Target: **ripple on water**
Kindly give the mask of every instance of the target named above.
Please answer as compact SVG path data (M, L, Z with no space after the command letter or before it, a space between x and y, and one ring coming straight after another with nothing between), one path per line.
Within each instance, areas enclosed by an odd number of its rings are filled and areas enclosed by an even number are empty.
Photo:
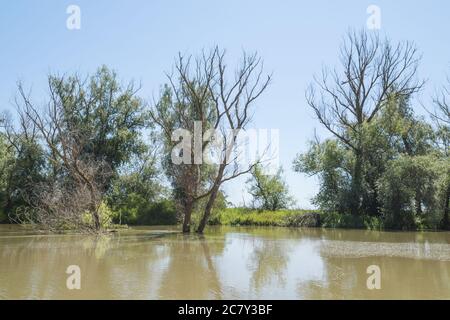
M346 241L324 241L320 249L321 254L330 257L347 257L351 258L381 256L418 259L422 259L446 261L450 261L450 244L428 243L401 243Z

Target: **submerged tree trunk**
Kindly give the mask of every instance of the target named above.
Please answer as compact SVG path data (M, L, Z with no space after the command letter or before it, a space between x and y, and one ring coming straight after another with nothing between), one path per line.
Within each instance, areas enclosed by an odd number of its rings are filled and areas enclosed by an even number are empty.
M184 207L184 216L183 227L182 229L183 233L190 233L191 222L191 218L192 214L193 206L192 202L188 202Z
M101 227L100 218L98 213L98 209L94 203L91 207L92 212L91 213L93 219L94 225L94 227L96 231L100 231Z
M4 209L5 213L9 215L9 213L10 215L13 209L13 200L12 200L10 195L9 192L7 196L6 203L4 205ZM2 203L1 205L3 205Z
M214 184L211 190L206 207L199 225L196 232L202 234L207 224L208 220L210 216L220 188L224 174L226 165L225 164L221 164L219 168L217 176L215 179Z
M93 185L88 179L83 176L84 179L88 186L89 191L91 199L90 200L91 203L90 206L91 215L93 220L94 226L94 228L97 232L101 230L101 224L99 215L98 210L99 209L97 203L96 198L97 198L94 186Z
M202 234L207 224L209 218L211 214L214 203L217 197L217 196L219 189L219 185L217 185L213 187L213 188L209 198L203 215L199 225L196 232Z

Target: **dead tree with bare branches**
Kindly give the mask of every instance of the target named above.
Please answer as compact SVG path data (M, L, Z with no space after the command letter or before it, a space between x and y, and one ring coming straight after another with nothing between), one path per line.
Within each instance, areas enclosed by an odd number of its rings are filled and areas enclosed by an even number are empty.
M345 146L354 154L354 161L351 180L352 197L351 212L355 215L360 214L363 200L363 170L366 153L362 140L364 125L371 122L382 109L390 95L395 94L399 97L408 97L420 89L423 83L416 80L416 74L420 58L414 45L408 42L404 42L394 45L387 39L381 40L378 35L362 32L348 32L340 51L340 60L341 68L332 70L324 68L320 77L316 77L306 92L307 104L311 107L320 123ZM376 188L372 186L375 192Z
M231 77L228 72L225 57L225 52L216 48L212 57L217 71L215 81L210 83L208 88L213 101L216 115L215 133L222 142L217 154L218 162L206 206L198 227L197 232L202 234L207 223L221 186L226 182L251 172L260 161L266 150L260 150L259 158L252 162L243 164L239 161L241 144L243 143L239 138L239 134L245 130L250 122L255 102L265 91L269 86L271 79L271 75L263 76L263 63L261 59L256 53L251 55L244 54L240 64Z
M150 114L153 121L159 128L164 147L163 166L172 185L175 200L178 205L183 221L183 232L190 233L192 213L196 204L201 199L208 195L206 165L196 159L193 147L194 143L191 133L195 132L195 122L200 123L202 128L207 129L214 120L214 115L208 89L208 84L213 78L211 69L201 74L193 80L182 78L186 73L185 59L180 55L176 65L176 75L167 75L170 85L166 86L161 96L151 109ZM190 133L184 137L175 137L174 133L180 129ZM172 157L173 153L177 156L182 156L185 160L180 163L174 163ZM184 149L177 150L178 138L183 138ZM201 137L203 132L200 132Z
M173 74L168 75L169 85L151 111L153 121L157 124L165 138L166 154L170 154L179 141L173 141L173 132L178 129L184 129L190 132L200 131L200 141L195 141L190 137L186 147L182 151L190 153L184 155L189 163L177 164L170 163L170 158L167 162L167 172L173 182L175 193L179 195L184 217L183 232L190 232L190 221L193 208L199 200L207 197L207 203L196 232L202 233L205 227L222 184L251 171L258 161L244 166L238 164L239 155L234 152L238 146L238 134L245 129L251 119L253 103L266 89L270 82L270 76L264 77L261 59L256 54L251 55L244 54L241 65L237 69L231 83L225 60L225 52L215 48L196 57L178 55ZM204 163L204 151L210 147L215 150L216 160L212 163ZM214 138L223 142L217 147L212 147Z

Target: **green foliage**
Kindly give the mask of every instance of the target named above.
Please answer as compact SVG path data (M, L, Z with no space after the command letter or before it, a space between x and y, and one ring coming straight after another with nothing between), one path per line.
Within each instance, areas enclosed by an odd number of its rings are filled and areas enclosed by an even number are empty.
M32 192L33 185L41 182L45 180L45 175L46 165L43 148L34 140L21 135L14 137L13 145L7 143L6 139L0 133L0 212L2 212L3 222L8 221L7 216L10 215L14 218L16 209L22 206L26 206L26 202L22 195Z
M326 211L321 213L322 226L326 228L350 228L359 229L363 228L373 230L380 230L384 228L383 220L379 217L377 217L366 215L356 216L349 213L342 213Z
M436 228L443 214L448 185L446 178L449 174L442 168L448 168L448 157L441 155L435 147L436 134L428 123L422 118L415 116L407 98L393 94L384 102L382 110L369 121L359 124L358 137L350 130L346 134L346 139L359 145L362 152L358 154L346 144L335 138L312 143L308 151L298 156L294 163L294 171L319 176L320 182L319 192L312 201L324 211L324 226L335 227L346 227L379 229L384 227L397 229ZM358 160L359 187L355 190L353 180L356 179L356 166ZM360 209L357 215L353 215L352 204L356 200Z
M159 176L155 156L147 153L134 158L134 161L121 171L119 175L113 181L111 190L107 197L108 202L114 212L114 223L134 225L171 225L177 223L177 212L174 203L170 200L160 199L161 195L165 192L159 181Z
M327 211L322 214L322 226L328 228L364 228L364 223L362 217L352 215L348 213L342 213Z
M0 211L0 223L6 223L8 221L8 217L7 216L1 208Z
M173 225L177 224L178 220L177 212L176 207L173 201L169 200L163 200L151 204L146 208L138 213L136 221L138 225Z
M311 176L318 175L320 180L320 188L318 194L313 198L313 203L324 210L330 211L345 212L349 211L349 205L350 189L351 185L349 175L352 166L353 158L352 154L347 150L337 141L329 138L322 143L315 142L310 144L310 148L306 153L300 154L294 162L294 170L298 172L302 172Z
M411 229L429 226L436 226L439 220L438 214L442 211L438 197L443 184L439 180L440 177L445 177L445 163L437 157L433 155L411 157L403 155L396 159L390 162L386 171L378 183L379 185L380 198L382 199L382 210L387 228L406 229Z
M261 166L257 165L253 169L251 178L247 182L249 185L249 192L253 198L253 206L261 210L267 210L274 211L287 208L293 204L293 199L289 194L288 187L282 176L282 169L280 168L275 175L267 175L263 170Z
M288 210L266 211L260 211L244 208L229 208L219 212L215 217L215 219L210 221L210 224L241 226L270 226L293 227L299 227L304 220L300 218L311 213L319 213L309 210Z
M227 200L226 194L219 189L216 199L212 208L211 213L209 220L215 222L211 224L217 224L218 218L221 212L227 209L229 203ZM208 201L208 197L200 199L197 203L193 213L193 220L192 222L194 226L198 226L201 218L204 213L206 205Z
M5 140L2 134L0 132L0 223L5 222L6 220L6 215L4 211L5 206L7 201L7 197L8 177L10 174L10 167L9 165L11 161L11 154L8 150Z
M161 200L153 202L150 202L139 194L133 193L129 195L129 201L116 209L113 215L113 222L118 224L139 225L173 225L178 223L178 217L176 207L172 200Z
M112 226L113 219L114 215L114 213L108 205L104 202L102 202L98 208L97 211L99 216L102 229L107 229ZM91 225L93 224L91 212L86 212L83 216L83 222L87 224L87 225Z
M382 217L372 216L363 216L363 222L366 229L371 230L383 230L385 227L385 223Z
M113 170L130 160L132 156L146 149L140 138L140 130L146 123L148 116L144 111L144 103L136 94L133 82L124 87L119 84L116 73L103 65L98 71L85 82L76 75L68 77L60 76L50 76L49 81L51 91L55 94L63 109L64 121L68 128L76 128L78 134L88 138L90 143L84 147L84 153L91 158L108 162Z
M172 133L180 128L194 133L195 121L202 121L202 134L212 127L216 117L214 102L200 79L186 81L180 78L178 82L172 84L172 88L165 84L159 101L151 111L152 118L159 128L158 134L163 146L162 168L172 188L172 197L176 203L177 207L184 216L184 229L190 229L191 218L197 219L196 214L192 217L193 210L201 206L198 202L201 194L205 192L216 170L214 166L206 163L198 164L193 163L194 156L193 149L188 147L193 145L192 136L183 136L181 141L173 141ZM183 157L183 163L173 163L172 156L174 152Z
M179 211L184 204L193 210L193 224L197 222L206 205L207 197L197 200L198 195L205 191L218 169L210 165L173 165L170 158L172 149L178 142L172 141L171 134L175 129L182 128L193 131L194 121L205 115L203 131L209 130L215 121L214 102L201 83L175 83L174 87L165 86L152 118L162 122L158 137L164 149L161 158L162 169L157 166L157 158L153 153L158 143L153 140L146 145L142 139L142 128L152 128L142 99L138 97L132 83L122 87L114 72L102 66L94 75L84 80L76 76L49 76L50 102L62 108L61 117L65 132L76 132L90 142L83 145L80 160L89 159L104 161L113 173L101 191L99 212L103 226L107 227L114 223L155 225L179 223ZM312 202L320 208L321 223L324 227L416 229L435 228L441 226L448 208L450 192L450 173L448 111L441 106L443 113L435 117L438 124L434 127L415 114L408 95L389 92L380 102L376 113L370 116L364 114L357 119L339 114L342 126L338 128L340 136L310 143L308 150L297 157L294 162L295 171L319 177L320 189ZM26 198L42 183L54 180L61 185L70 185L72 181L61 163L52 158L52 151L40 136L30 132L37 130L30 123L23 123L21 128L0 134L0 223L5 222L18 210L27 210ZM302 226L305 222L305 216L313 211L287 210L293 203L281 169L274 175L267 175L261 166L256 166L249 181L249 191L253 198L253 206L259 210L227 209L226 195L220 192L215 202L210 219L210 224L273 226ZM168 198L159 178L159 171L164 171L171 186L172 197ZM196 92L206 94L201 104L195 102ZM87 223L92 223L90 214L83 217Z
M144 103L137 95L132 82L125 87L121 86L114 72L103 66L92 76L84 80L77 75L68 76L51 75L48 79L49 91L48 110L37 109L26 95L20 84L19 91L23 99L18 111L20 127L15 128L12 121L5 126L10 145L8 147L15 151L9 165L9 174L6 179L7 184L5 188L6 201L1 201L7 214L13 214L19 206L26 211L27 206L36 206L41 193L40 187L44 181L46 185L55 187L53 193L63 188L73 191L76 185L79 190L86 189L90 191L91 203L87 203L90 212L95 215L95 207L99 205L111 186L112 179L119 175L119 169L130 163L133 157L143 154L148 148L141 139L141 130L147 122L148 115L144 110ZM77 219L82 219L84 210L79 210ZM53 210L45 206L40 212ZM81 196L82 192L74 192L73 196ZM107 209L106 204L102 203L100 209ZM54 220L63 219L57 213ZM99 227L94 216L92 223ZM86 197L78 202L84 203ZM0 200L5 197L0 193ZM62 191L66 196L68 191Z
M145 153L133 158L133 162L129 163L127 167L124 167L114 179L110 190L107 196L107 201L109 205L115 213L114 219L114 223L137 224L139 218L149 211L150 206L157 201L163 190L159 180L155 157L151 154Z

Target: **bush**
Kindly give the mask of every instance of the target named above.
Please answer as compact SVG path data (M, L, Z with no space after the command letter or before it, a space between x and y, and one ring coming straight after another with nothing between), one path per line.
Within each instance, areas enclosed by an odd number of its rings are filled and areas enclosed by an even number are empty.
M371 216L364 216L363 219L364 224L366 228L366 229L373 230L380 230L384 229L384 222L382 218L381 217Z
M439 177L445 175L441 170L446 167L435 156L418 156L412 157L406 156L402 156L390 162L385 172L378 182L379 194L382 204L382 211L387 228L402 229L409 229L424 228L436 224L438 220L435 216L442 216L438 213L440 210L437 196L439 193Z
M139 195L132 193L128 199L127 203L115 208L113 222L117 224L140 225L173 225L178 223L177 211L173 201L167 200L163 200L152 203L145 200Z
M175 206L173 202L168 200L164 200L152 204L137 213L136 224L141 225L173 225L178 223L177 215L177 211Z
M328 228L363 228L365 227L363 218L359 216L355 216L347 213L341 214L343 213L331 212L322 212L322 226Z
M99 216L100 222L102 228L106 228L110 227L113 221L114 213L108 206L105 202L102 202L99 207L97 212ZM86 212L83 216L83 222L89 225L93 224L92 214L90 212Z
M351 215L350 213L324 212L323 211L321 215L322 221L322 226L326 228L349 228L358 229L381 230L384 228L384 223L383 219L379 217L366 215L358 216Z

